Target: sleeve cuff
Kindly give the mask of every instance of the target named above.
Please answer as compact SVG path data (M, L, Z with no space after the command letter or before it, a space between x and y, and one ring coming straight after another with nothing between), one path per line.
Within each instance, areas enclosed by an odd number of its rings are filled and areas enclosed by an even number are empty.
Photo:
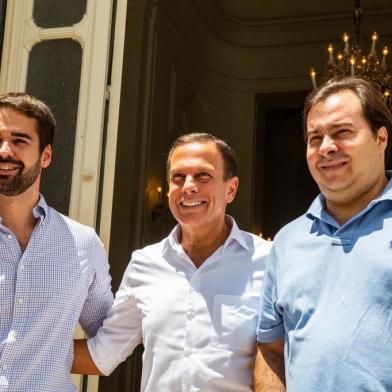
M269 343L277 340L281 337L284 336L284 327L283 323L267 330L265 330L258 328L257 331L257 341L260 343Z
M91 338L87 340L87 346L91 357L95 365L103 375L107 376L110 375L114 368L106 368L102 366L103 365L99 363L98 357L95 351L95 343L94 338Z

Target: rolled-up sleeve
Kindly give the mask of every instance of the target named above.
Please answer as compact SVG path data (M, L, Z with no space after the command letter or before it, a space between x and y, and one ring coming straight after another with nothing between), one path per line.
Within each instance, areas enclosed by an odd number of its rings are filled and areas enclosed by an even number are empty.
M94 336L106 317L107 312L113 302L113 294L111 288L111 277L109 273L109 265L106 252L103 243L91 228L91 234L86 245L89 264L92 271L92 281L89 287L88 291L79 319L80 324L88 337Z
M126 270L121 284L114 301L113 305L109 310L105 321L95 337L89 339L87 343L90 354L95 364L104 375L109 375L114 369L132 353L136 346L142 343L142 314L136 303L132 290L132 260Z
M277 288L276 275L277 255L276 250L274 245L268 257L261 295L259 317L257 329L257 340L261 343L268 343L276 340L283 336L284 336L284 325L283 318L277 307Z

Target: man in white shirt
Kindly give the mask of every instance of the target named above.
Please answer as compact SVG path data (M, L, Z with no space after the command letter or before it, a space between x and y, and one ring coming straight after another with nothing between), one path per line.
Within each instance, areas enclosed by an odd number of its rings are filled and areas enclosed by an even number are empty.
M227 144L214 136L204 133L194 133L181 136L173 144L168 157L169 207L178 224L169 236L158 243L134 252L113 305L107 318L95 337L86 341L76 341L73 372L80 373L107 375L142 342L144 346L142 381L141 391L213 391L232 392L251 391L251 376L255 350L255 336L260 288L263 279L265 259L271 245L258 237L240 230L233 219L225 214L226 205L234 200L238 187L235 153Z

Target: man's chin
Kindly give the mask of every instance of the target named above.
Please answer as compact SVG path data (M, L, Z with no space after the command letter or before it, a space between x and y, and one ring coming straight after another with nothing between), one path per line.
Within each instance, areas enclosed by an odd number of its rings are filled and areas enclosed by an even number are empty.
M10 181L4 182L0 177L0 195L11 197L19 196L20 195L26 191L32 186L34 182L28 181L20 182Z
M342 191L346 189L352 184L352 180L350 177L346 176L345 177L339 176L334 176L336 177L327 178L323 177L325 178L320 179L320 181L315 181L317 182L320 189L320 190L324 189L325 191L338 192Z
M13 179L8 176L6 176L0 175L0 194L6 196L14 196L16 191L17 191L14 187L13 183L12 182Z
M320 190L327 202L328 202L339 205L344 204L349 200L351 200L352 196L352 192L349 188L348 186L337 186L331 187L333 186L329 187L320 187Z
M18 196L25 191L23 190L11 188L4 188L0 187L0 195L1 195L9 197L14 197Z

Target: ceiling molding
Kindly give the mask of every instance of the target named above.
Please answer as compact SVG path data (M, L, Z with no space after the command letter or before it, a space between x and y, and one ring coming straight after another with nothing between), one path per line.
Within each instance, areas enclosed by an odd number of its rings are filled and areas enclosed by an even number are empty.
M227 12L218 4L217 0L206 0L202 1L196 0L191 0L196 7L203 11L203 13L211 17L215 17L225 23L230 23L241 26L248 27L261 27L271 25L283 25L301 23L309 23L319 21L335 21L341 19L348 19L352 20L353 11L350 7L344 12L332 11L297 17L292 17L282 16L278 18L276 17L262 17L257 15L253 15L252 19L247 19L234 16ZM384 7L381 9L369 9L365 10L364 18L377 16L381 16L386 14L392 14L392 7ZM260 16L267 7L266 4L259 2L260 6L258 10ZM298 13L302 12L299 9Z
M271 25L260 28L244 29L240 28L230 33L237 34L237 41L242 43L230 42L210 27L195 5L198 0L159 0L159 11L157 21L158 34L168 43L168 50L175 53L180 69L187 70L197 79L197 84L212 88L215 84L218 90L236 91L238 94L253 91L271 91L276 86L286 86L288 90L296 88L305 89L310 87L309 70L311 66L322 72L327 56L326 49L329 41L340 46L341 37L344 31L351 32L346 28L351 26L351 18L322 22L313 20L313 22L288 24L285 29ZM363 25L364 46L366 51L368 45L367 38L376 24L380 37L379 48L386 44L392 47L392 26L389 16L383 13L383 18L379 15L372 17L368 16ZM249 29L251 34L245 35L240 33Z
M343 31L352 31L352 12L319 14L293 18L284 17L267 19L263 18L250 20L237 18L225 12L219 5L216 0L208 0L202 1L190 0L195 8L212 32L228 43L240 46L265 46L288 45L303 43L309 43L335 39L341 35ZM366 11L363 21L363 28L378 29L382 35L392 33L391 23L385 16L392 16L392 8Z

